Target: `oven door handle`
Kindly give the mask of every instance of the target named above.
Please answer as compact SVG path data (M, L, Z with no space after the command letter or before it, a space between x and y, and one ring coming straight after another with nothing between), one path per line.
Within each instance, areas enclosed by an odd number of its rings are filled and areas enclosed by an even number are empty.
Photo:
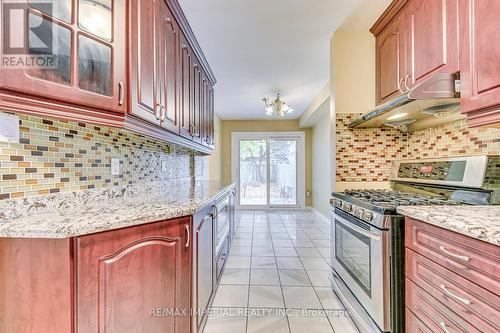
M336 214L334 214L334 220L339 222L343 225L354 230L359 233L365 236L375 240L380 240L380 234L365 230L352 223L349 223L349 221L342 217Z

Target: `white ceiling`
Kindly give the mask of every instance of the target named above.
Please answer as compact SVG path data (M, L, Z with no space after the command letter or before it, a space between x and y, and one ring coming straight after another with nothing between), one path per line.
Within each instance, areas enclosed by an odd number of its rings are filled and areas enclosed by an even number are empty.
M328 81L330 74L330 38L335 29L344 22L354 9L358 9L361 3L374 0L179 0L193 30L218 81L216 88L216 112L223 119L266 119L262 97L274 97L277 92L296 110L289 118L299 118L313 98Z

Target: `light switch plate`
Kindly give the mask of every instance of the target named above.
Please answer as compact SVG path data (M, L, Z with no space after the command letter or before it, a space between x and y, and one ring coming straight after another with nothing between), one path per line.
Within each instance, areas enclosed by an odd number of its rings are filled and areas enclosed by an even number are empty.
M114 176L119 176L120 174L120 159L118 158L112 158L111 161L111 175Z
M19 118L18 116L2 113L0 113L0 142L13 143L19 143L20 138L19 133Z

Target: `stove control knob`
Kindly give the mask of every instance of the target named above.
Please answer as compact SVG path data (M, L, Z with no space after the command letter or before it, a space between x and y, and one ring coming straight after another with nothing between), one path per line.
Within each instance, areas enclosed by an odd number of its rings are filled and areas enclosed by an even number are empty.
M345 204L343 208L344 210L348 212L352 212L353 207L352 206L351 204Z
M343 207L342 206L342 201L338 200L335 201L335 206L339 208Z
M366 211L363 214L363 220L367 221L368 222L372 221L374 217L372 212Z

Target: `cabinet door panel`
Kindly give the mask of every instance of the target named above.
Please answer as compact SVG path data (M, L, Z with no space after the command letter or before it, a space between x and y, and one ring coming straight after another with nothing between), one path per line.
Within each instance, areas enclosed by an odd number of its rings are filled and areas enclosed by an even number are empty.
M200 132L202 140L201 141L204 146L209 146L209 126L210 122L209 115L209 84L208 80L204 74L202 78L201 103L201 109L200 113L201 121L201 125Z
M431 1L421 0L413 0L407 9L410 26L409 40L408 44L410 49L408 53L410 57L408 60L410 65L408 85L410 86L427 77L430 75L444 72L453 73L459 71L458 57L459 53L458 44L458 0L435 0Z
M402 27L402 17L397 17L376 37L376 58L377 102L381 104L400 94L400 81L403 77L404 67L404 36Z
M131 67L130 71L131 85L131 113L150 122L159 124L159 120L157 116L157 108L159 105L157 90L159 85L156 67L156 61L155 38L156 34L153 22L155 22L158 14L158 6L156 2L147 0L130 1L131 19L130 25L131 57Z
M192 80L192 71L193 65L192 53L187 43L187 41L183 35L181 35L181 55L180 59L181 85L181 101L180 118L181 116L180 131L181 135L187 137L191 137L191 122L190 118L191 114L193 85Z
M42 66L38 61L32 66L23 67L17 66L3 66L1 70L0 89L13 91L54 101L124 113L127 109L127 102L124 96L126 87L126 3L119 1L112 2L103 0L101 12L107 13L99 16L99 25L95 21L95 16L85 16L84 22L80 22L75 6L93 8L92 1L86 0L53 2L54 6L24 0L17 4L24 10L24 15L15 16L16 24L28 32L26 42L22 40L15 54L37 56L46 60L45 64L52 64L52 66ZM12 55L9 48L3 48L3 55ZM94 29L87 29L90 25ZM91 17L94 21L88 22Z
M167 3L161 2L161 14L159 22L159 39L158 43L160 47L160 53L159 60L160 66L159 73L161 76L161 85L160 89L161 105L165 108L162 118L162 126L174 133L179 133L180 128L178 94L179 96L179 53L180 31L179 27L175 21L171 12L166 4Z
M79 332L189 332L189 316L155 316L151 309L190 309L190 248L185 246L187 239L185 228L190 222L189 218L181 219L128 228L80 237L76 240L77 276L77 324Z
M494 108L500 110L500 64L498 60L500 56L500 43L498 43L498 34L500 30L500 20L498 19L500 11L500 2L495 0L464 0L460 2L461 7L460 11L461 43L460 47L462 51L460 60L461 70L461 85L462 89L461 100L462 112L468 112ZM497 111L497 121L500 120L499 111Z
M215 110L214 89L210 84L209 86L208 97L209 99L208 104L209 102L208 109L209 107L208 114L208 123L209 133L208 131L209 139L209 146L213 148L215 143L214 144L215 134L214 124Z
M193 95L191 113L191 118L190 116L191 123L192 139L197 142L201 143L201 113L202 83L202 71L198 62L196 61L193 66Z

